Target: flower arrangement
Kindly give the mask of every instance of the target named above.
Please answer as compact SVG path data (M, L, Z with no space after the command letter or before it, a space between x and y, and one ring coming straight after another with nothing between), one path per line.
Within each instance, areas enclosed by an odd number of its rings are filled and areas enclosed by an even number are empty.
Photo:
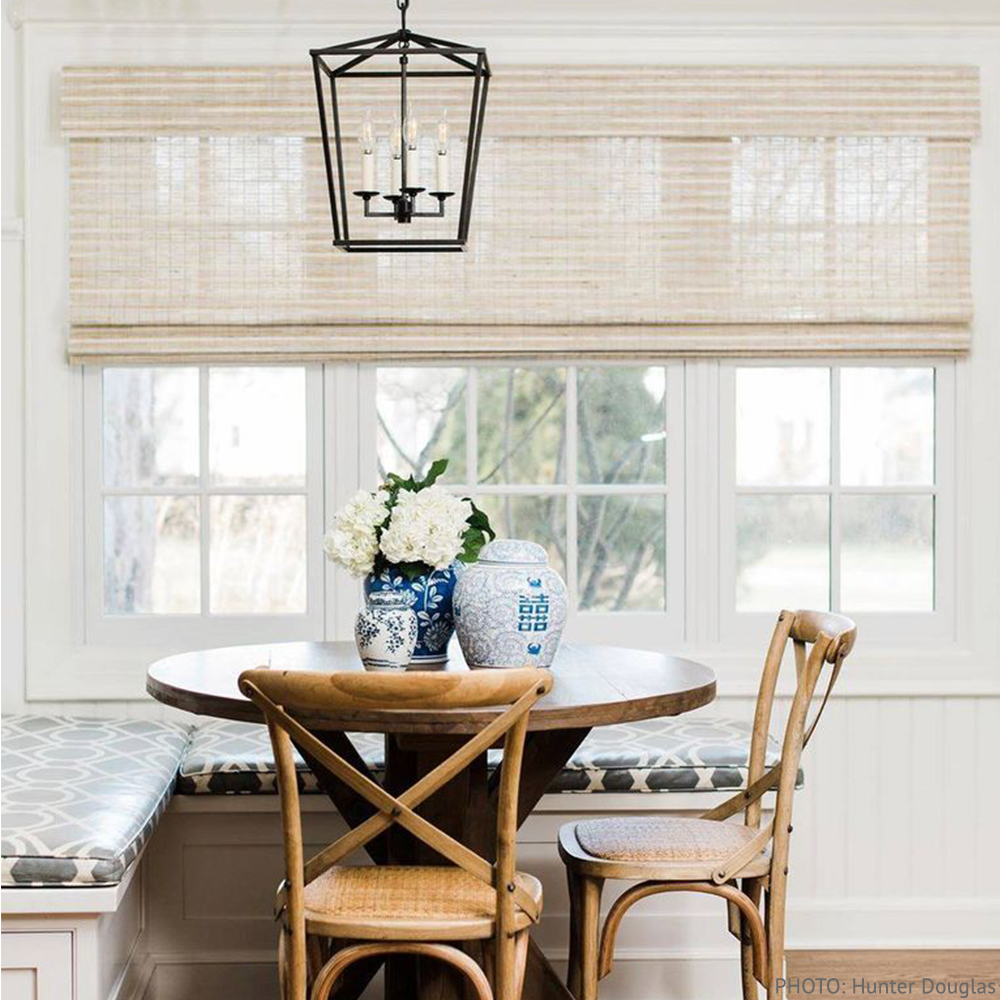
M392 474L373 492L361 490L335 515L333 526L324 537L323 545L328 556L355 576L380 576L390 567L409 581L449 567L456 559L464 563L475 562L483 545L496 536L486 514L469 498L459 498L436 484L448 466L448 459L439 459L432 464L425 478L419 480Z

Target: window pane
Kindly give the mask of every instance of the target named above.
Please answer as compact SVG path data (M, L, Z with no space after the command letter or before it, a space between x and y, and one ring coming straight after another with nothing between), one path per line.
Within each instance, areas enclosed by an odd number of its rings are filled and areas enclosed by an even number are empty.
M550 565L566 579L566 502L564 497L539 497L482 495L475 498L476 502L489 516L493 527L499 537L526 539L542 545L547 549Z
M577 377L578 418L578 480L585 483L663 483L665 479L665 369L661 367L639 368L605 367L579 369Z
M305 552L306 506L304 496L218 496L211 498L210 609L213 613L304 613L306 609L306 556Z
M841 376L841 482L850 485L878 486L910 483L931 484L934 480L934 368L866 368L842 368Z
M742 485L821 485L829 482L830 448L830 371L824 368L739 368L736 373L736 452L737 482Z
M469 481L466 466L466 395L467 371L460 368L384 368L377 371L378 460L380 477L392 472L405 476L412 473L422 478L435 458L449 458L449 466L442 481L460 483Z
M565 481L565 370L559 369L482 368L478 375L478 465L479 481L485 483L545 484Z
M829 609L829 499L824 496L800 496L758 495L738 497L736 511L737 553L736 605L738 611L776 613L783 608L825 610Z
M305 372L304 368L255 367L251 368L212 368L209 373L209 421L211 478L215 485L231 485L235 484L298 485L305 482Z
M664 610L665 604L665 497L590 496L578 498L578 579L579 607L583 610L619 611L624 610Z
M105 609L107 614L199 613L200 603L199 508L197 497L130 497L117 496L106 498L104 504L104 553Z
M197 483L199 472L198 389L198 370L187 368L108 368L103 371L103 474L105 485L118 487L190 485Z
M933 496L878 496L843 496L841 512L842 556L841 569L841 606L847 611L932 611L934 607L934 591Z

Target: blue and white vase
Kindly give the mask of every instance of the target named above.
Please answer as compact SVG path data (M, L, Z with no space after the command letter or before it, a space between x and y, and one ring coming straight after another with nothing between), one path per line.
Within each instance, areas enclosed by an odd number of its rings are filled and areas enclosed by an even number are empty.
M454 610L459 642L469 667L549 667L554 659L566 621L567 607L566 587L558 573L549 566L545 549L536 543L512 539L497 539L484 546L476 563L469 567L458 583L454 596Z
M466 567L457 560L448 567L410 580L391 565L377 576L370 574L364 580L365 596L385 591L402 594L416 616L417 636L412 662L414 666L439 666L447 662L449 642L456 631L451 601L457 580Z
M358 613L355 624L355 637L360 658L367 670L405 670L411 662L417 639L417 619L404 594L389 591L373 593L367 598L366 607Z

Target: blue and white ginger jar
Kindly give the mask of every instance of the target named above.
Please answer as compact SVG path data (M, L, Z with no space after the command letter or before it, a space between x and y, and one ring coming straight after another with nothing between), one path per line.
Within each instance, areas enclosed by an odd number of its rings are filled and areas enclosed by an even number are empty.
M367 600L367 605L357 616L355 624L355 638L360 657L367 670L405 670L411 661L417 639L417 619L404 594L390 591L371 593Z
M452 602L456 581L464 570L465 564L456 561L446 568L410 580L391 565L377 576L370 574L364 579L364 591L366 596L385 591L401 594L416 616L417 638L412 660L414 666L440 667L448 660L448 645L455 631Z
M558 573L549 566L545 549L536 543L513 539L497 539L484 546L476 563L469 567L458 583L454 596L454 612L459 641L469 667L549 667L554 659L566 621L567 607L566 587Z

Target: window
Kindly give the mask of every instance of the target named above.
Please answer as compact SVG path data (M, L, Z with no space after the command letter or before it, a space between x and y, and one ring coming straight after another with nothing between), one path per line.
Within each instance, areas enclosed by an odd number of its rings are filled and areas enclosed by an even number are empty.
M423 474L437 456L451 459L442 485L475 496L501 534L543 542L571 592L570 637L650 646L742 648L783 605L842 610L863 620L870 638L898 639L904 618L908 636L945 639L954 627L954 367L952 362L809 363L692 361L685 363L432 367L230 367L116 368L88 373L88 446L87 619L89 641L153 644L184 619L186 644L348 636L359 596L354 582L325 567L319 538L340 501L391 471Z
M791 606L839 610L855 616L907 617L911 624L940 625L951 607L950 491L953 442L949 439L953 373L951 364L778 365L764 363L726 366L722 377L723 581L723 631L739 634L739 618Z
M566 578L579 629L588 630L586 619L602 614L657 613L679 623L683 599L683 514L682 509L683 365L600 365L450 368L379 368L374 374L378 470L371 468L371 479L388 471L423 472L435 457L452 456L443 484L475 495L500 534L537 540L547 546L551 563Z
M315 624L322 620L321 564L317 549L322 518L319 469L309 467L322 427L310 427L310 397L317 396L319 374L300 367L226 367L107 368L88 374L87 389L99 433L87 435L88 526L87 581L88 628L92 634L114 639L140 634L145 641L174 627L177 616L184 616L186 631L197 618L201 634L218 636L228 620L253 621L255 635L287 634L318 635Z

